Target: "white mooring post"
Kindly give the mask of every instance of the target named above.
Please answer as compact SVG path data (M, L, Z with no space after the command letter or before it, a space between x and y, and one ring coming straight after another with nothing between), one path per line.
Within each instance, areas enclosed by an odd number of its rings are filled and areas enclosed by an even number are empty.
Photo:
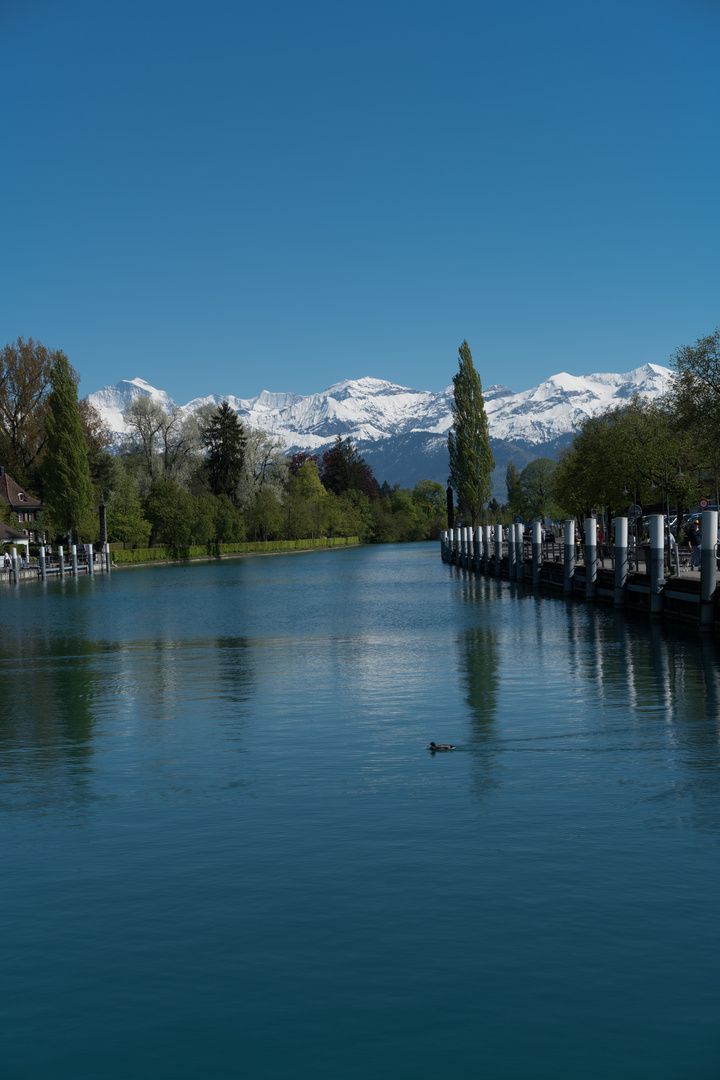
M515 549L516 545L515 523L511 523L508 527L507 541L508 545L508 579L513 582L516 572L515 565L516 553Z
M465 554L464 565L468 570L471 566L472 558L472 528L467 526L464 528L465 540L464 550Z
M716 547L717 543L718 510L702 512L701 537L701 575L700 630L713 631L715 619L715 598L717 586Z
M78 569L77 550L76 544L72 543L71 548L72 572L74 577L76 577L78 573Z
M614 606L619 607L625 606L628 571L628 517L615 517L615 543L614 547L615 557L615 583Z
M91 576L94 572L94 549L92 545L90 545L90 550L87 555L88 561L88 572Z
M516 523L516 578L518 582L523 582L524 578L524 527L523 523Z
M542 527L541 522L535 521L532 525L532 578L534 587L539 586L541 582L542 554Z
M477 525L475 529L474 552L474 568L476 572L480 572L483 549L482 527Z
M11 566L13 582L17 584L19 580L19 569L17 548L13 547L11 550Z
M105 542L105 553L106 571L109 575L111 568L111 554L110 549L109 542Z
M501 569L502 552L503 544L503 526L498 521L495 528L495 575L500 577Z
M649 524L650 538L650 605L651 617L658 618L662 616L663 604L663 591L665 583L664 570L664 520L663 515L655 514L650 516Z
M45 546L41 545L39 549L39 560L40 574L42 581L46 580L46 559Z
M595 518L585 518L585 560L586 582L586 601L595 601L597 597L597 524Z
M483 569L486 575L490 573L490 561L491 557L490 546L491 541L490 539L491 527L488 525L483 525Z
M565 594L573 593L574 583L575 559L575 533L574 520L566 520L564 528L564 590Z
M65 577L64 547L60 544L58 548L59 572L61 577Z

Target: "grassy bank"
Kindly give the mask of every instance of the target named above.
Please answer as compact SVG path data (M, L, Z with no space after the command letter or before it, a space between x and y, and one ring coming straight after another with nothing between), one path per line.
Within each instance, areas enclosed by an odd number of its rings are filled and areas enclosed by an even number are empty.
M226 544L212 544L177 547L160 547L126 550L114 550L111 557L116 565L146 563L161 561L169 562L196 559L220 558L226 556L249 554L260 554L342 547L359 544L359 537L335 537L329 538Z

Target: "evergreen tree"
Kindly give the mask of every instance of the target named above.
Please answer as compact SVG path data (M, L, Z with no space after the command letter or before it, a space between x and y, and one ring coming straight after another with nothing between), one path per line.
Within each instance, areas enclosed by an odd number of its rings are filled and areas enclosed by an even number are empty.
M358 452L350 438L343 440L339 434L333 445L323 454L321 464L321 481L326 489L338 495L350 491L359 491L371 498L376 497L380 492L379 486L370 468Z
M43 477L46 502L51 509L55 526L69 536L73 535L92 504L94 494L89 471L87 447L80 420L76 384L67 357L58 351L50 373L49 411L46 419L47 445L43 466Z
M211 491L215 495L226 495L236 503L239 483L243 470L247 437L242 423L227 401L223 401L216 411L211 415L201 434L202 445L207 450L207 466Z
M476 525L484 506L491 494L491 477L494 461L489 442L489 432L480 379L474 367L468 342L464 341L459 349L459 373L453 377L454 393L454 403L452 407L453 425L448 437L448 447L450 463L450 483L457 494L460 507L471 516L471 525Z

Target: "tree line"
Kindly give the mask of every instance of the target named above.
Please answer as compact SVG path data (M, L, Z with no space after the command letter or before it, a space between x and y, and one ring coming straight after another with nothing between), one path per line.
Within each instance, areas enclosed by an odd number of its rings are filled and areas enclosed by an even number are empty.
M286 457L281 439L244 424L226 401L189 416L176 406L167 411L149 397L134 398L124 412L127 434L117 448L98 411L78 396L79 377L63 353L21 337L0 352L0 465L29 493L48 506L36 526L52 540L67 538L95 543L99 538L98 503L105 502L109 541L140 547L359 535L363 542L390 542L438 538L444 521L445 491L439 483L422 479L411 489L380 485L350 439L340 437L321 455L301 453ZM19 524L2 504L0 512L8 524Z
M456 493L459 513L464 523L549 519L585 518L593 512L611 517L638 505L646 514L690 510L702 497L717 503L720 484L720 329L676 350L670 360L675 375L668 395L654 401L637 395L586 420L577 427L570 445L560 452L558 461L543 457L530 462L521 472L511 459L506 471L507 502L490 497L490 476L493 465L480 382L466 341L459 349L459 372L454 378L453 426L449 437L450 481Z

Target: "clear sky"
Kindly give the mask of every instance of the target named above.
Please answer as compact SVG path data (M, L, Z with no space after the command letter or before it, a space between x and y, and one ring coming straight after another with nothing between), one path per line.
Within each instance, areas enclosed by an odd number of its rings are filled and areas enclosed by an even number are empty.
M311 393L343 379L370 375L420 389L442 389L457 369L457 347L466 337L483 382L523 390L558 372L626 371L648 362L667 364L674 349L714 330L720 319L720 0L263 0L99 0L0 0L2 250L0 254L0 345L23 335L64 350L82 377L81 394L139 375L181 402L210 392L252 397L262 389Z

